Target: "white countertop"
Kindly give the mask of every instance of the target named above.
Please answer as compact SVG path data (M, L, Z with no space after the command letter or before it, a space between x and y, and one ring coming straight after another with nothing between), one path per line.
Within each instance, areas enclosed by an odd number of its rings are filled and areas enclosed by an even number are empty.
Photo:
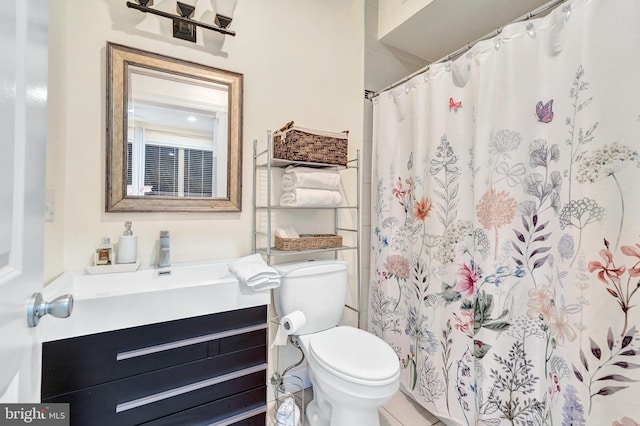
M171 270L171 275L159 275L158 269L143 269L133 272L114 273L90 275L82 271L65 273L46 287L43 292L44 299L50 301L63 294L72 294L74 298L74 308L70 317L62 319L48 315L42 318L37 330L39 340L43 342L179 319L269 304L270 291L255 292L242 284L227 270L227 260L175 265L167 269Z

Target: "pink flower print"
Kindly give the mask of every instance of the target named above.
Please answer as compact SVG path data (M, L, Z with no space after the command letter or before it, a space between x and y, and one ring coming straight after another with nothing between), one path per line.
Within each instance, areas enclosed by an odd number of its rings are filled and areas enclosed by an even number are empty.
M518 202L505 191L496 192L496 189L491 189L482 196L476 207L476 213L479 221L485 229L495 229L494 261L497 257L499 237L498 236L499 228L510 223L515 215Z
M611 426L640 426L636 421L630 418L625 416L619 421L614 421Z
M454 326L456 329L464 333L469 337L473 337L474 317L474 313L470 310L462 310L460 317L455 313L453 313L456 322Z
M640 244L636 244L634 248L634 246L623 246L622 245L621 250L625 255L637 257L639 260L640 258Z
M414 208L414 218L424 222L427 217L428 217L431 210L433 206L432 202L427 197L423 197L423 198L415 203Z
M458 281L458 290L463 294L467 296L472 296L475 292L475 285L479 278L477 270L471 265L463 264L461 268L460 267L458 271L458 275L462 278Z
M625 267L624 265L616 269L613 260L613 254L607 249L603 249L599 252L601 257L605 260L605 264L595 261L589 261L588 268L589 272L598 271L598 278L607 285L609 285L607 278L619 285L620 281L620 277L625 271Z
M400 255L395 254L387 257L386 263L384 265L390 275L400 279L405 279L409 278L410 271L408 261L404 257Z
M575 340L577 336L575 332L568 323L568 315L563 311L559 310L554 306L551 310L550 315L547 319L545 316L545 321L549 329L549 333L556 340L556 344L560 346L564 345L565 339L571 342Z
M542 316L545 320L550 317L553 304L552 294L547 286L543 285L528 291L529 299L527 305L530 309L527 310L527 316L532 319L535 319Z
M399 280L406 280L410 275L410 270L409 263L404 257L400 255L395 254L387 257L387 259L384 266L387 270L390 277L395 277L397 281L398 287L398 298L395 305L394 312L398 307L402 298L402 286Z
M640 267L636 267L640 264L640 245L636 244L635 246L621 246L621 250L625 255L637 258L637 263L633 267L628 269L629 276L635 277L640 276Z
M605 249L600 250L600 256L604 259L604 263L593 261L589 262L588 267L589 272L596 272L599 279L607 284L606 290L610 295L616 299L624 315L624 324L622 329L621 336L625 337L628 324L628 320L629 310L635 306L631 304L631 300L634 295L640 288L640 282L631 279L640 275L640 245L632 246L622 246L621 251L627 256L634 258L636 260L633 266L628 269L629 275L626 280L626 285L621 283L621 277L627 269L624 264L616 268L613 260L613 256L609 249L609 243L605 238L604 243Z
M399 176L395 187L392 189L392 193L398 200L401 206L403 207L406 214L409 210L413 192L413 187L414 183L412 178L405 179L405 183L408 185L405 189L403 186L402 181Z

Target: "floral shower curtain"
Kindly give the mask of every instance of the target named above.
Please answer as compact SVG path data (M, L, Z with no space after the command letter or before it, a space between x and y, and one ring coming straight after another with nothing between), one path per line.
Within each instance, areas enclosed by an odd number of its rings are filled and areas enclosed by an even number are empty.
M372 190L372 256L369 298L369 329L393 346L402 364L402 389L447 423L465 425L635 425L640 423L640 256L640 190L640 80L640 2L636 0L577 0L563 5L544 18L508 26L497 38L477 44L468 54L450 63L441 64L374 99L374 134Z

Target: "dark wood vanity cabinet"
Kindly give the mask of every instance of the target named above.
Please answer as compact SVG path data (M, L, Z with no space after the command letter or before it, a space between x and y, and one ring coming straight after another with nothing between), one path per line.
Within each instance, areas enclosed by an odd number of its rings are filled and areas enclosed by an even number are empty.
M154 324L43 343L42 380L41 402L70 402L71 425L84 426L104 425L115 426L140 425L264 425L266 416L267 306L249 308Z

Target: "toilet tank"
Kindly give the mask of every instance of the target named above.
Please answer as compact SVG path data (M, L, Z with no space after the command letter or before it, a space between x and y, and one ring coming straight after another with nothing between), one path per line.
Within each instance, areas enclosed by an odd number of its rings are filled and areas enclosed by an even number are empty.
M301 311L305 317L305 324L293 334L300 335L318 332L338 325L341 318L346 300L347 288L347 263L339 260L311 260L309 261L288 263L272 266L281 274L281 285L274 290L274 302L277 314L281 318L295 311Z

